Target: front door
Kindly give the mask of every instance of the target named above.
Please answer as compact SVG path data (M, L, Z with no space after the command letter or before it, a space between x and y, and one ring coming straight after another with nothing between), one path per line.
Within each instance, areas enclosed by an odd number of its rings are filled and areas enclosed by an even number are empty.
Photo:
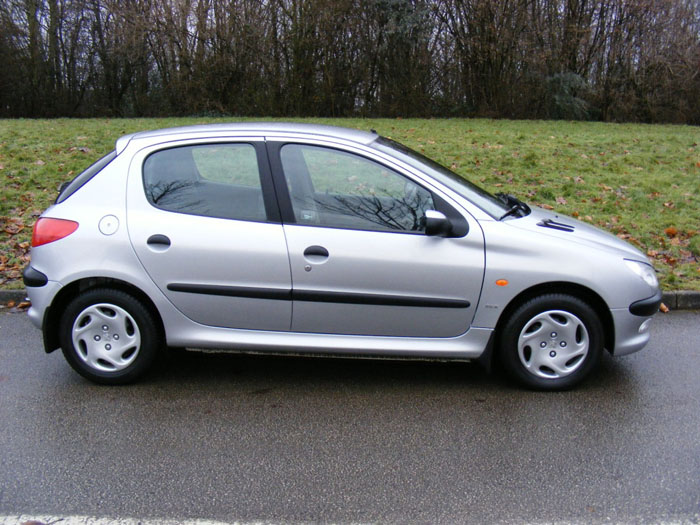
M408 177L374 159L352 152L310 144L278 144L269 146L274 169L283 172L282 208L291 209L294 217L286 217L284 229L287 241L293 285L292 331L302 332L385 336L448 337L460 335L469 329L479 297L484 272L484 247L483 234L475 221L462 214L471 227L463 237L443 238L426 235L423 220L425 211L447 205L443 200Z

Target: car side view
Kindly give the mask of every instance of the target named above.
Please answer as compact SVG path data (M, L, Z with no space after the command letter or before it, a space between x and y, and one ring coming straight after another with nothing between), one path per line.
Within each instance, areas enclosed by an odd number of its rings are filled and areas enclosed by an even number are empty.
M113 384L132 382L149 368L158 352L168 347L213 348L240 351L473 360L489 365L496 359L519 384L541 390L569 389L591 373L605 348L616 357L638 351L649 341L649 324L662 299L655 273L646 256L632 246L581 221L529 206L511 195L493 195L411 149L375 133L320 125L271 123L241 123L177 128L137 133L118 138L114 150L62 187L56 201L38 218L33 231L31 261L23 276L31 300L30 319L42 330L46 352L61 348L68 363L83 376L98 383Z

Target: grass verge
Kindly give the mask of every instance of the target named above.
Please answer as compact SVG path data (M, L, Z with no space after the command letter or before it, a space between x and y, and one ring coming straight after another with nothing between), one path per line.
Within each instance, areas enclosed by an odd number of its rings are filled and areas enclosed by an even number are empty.
M302 119L308 121L374 130L420 151L489 190L513 193L528 202L571 215L609 231L642 249L654 262L665 290L700 290L700 130L694 127L570 122L555 121L364 119ZM0 288L21 288L21 269L29 260L29 245L34 219L55 199L59 183L69 180L98 158L113 149L115 140L121 135L135 131L199 123L226 122L234 119L172 118L168 119L102 119L0 120L0 178L4 183L0 192Z

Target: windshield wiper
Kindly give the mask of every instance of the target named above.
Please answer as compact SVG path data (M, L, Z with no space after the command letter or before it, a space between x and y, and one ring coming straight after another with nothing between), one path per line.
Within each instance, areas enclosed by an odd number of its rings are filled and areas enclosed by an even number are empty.
M521 217L528 215L531 211L530 207L525 203L513 195L504 193L497 193L495 196L510 208L498 219L499 221L509 216L517 214Z

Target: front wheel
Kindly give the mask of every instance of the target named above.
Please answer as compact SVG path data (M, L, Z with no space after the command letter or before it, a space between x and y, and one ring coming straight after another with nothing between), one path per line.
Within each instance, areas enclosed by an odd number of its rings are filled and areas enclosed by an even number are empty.
M86 378L94 382L104 384L122 384L132 382L145 372L153 362L161 342L159 331L151 313L141 302L129 294L119 290L101 288L87 291L73 299L67 306L60 322L60 342L64 356L73 369Z
M532 299L518 307L507 320L499 338L499 357L506 371L518 382L527 387L542 390L561 390L573 387L582 380L595 368L603 349L603 329L599 317L589 305L576 297L565 294L546 294Z

